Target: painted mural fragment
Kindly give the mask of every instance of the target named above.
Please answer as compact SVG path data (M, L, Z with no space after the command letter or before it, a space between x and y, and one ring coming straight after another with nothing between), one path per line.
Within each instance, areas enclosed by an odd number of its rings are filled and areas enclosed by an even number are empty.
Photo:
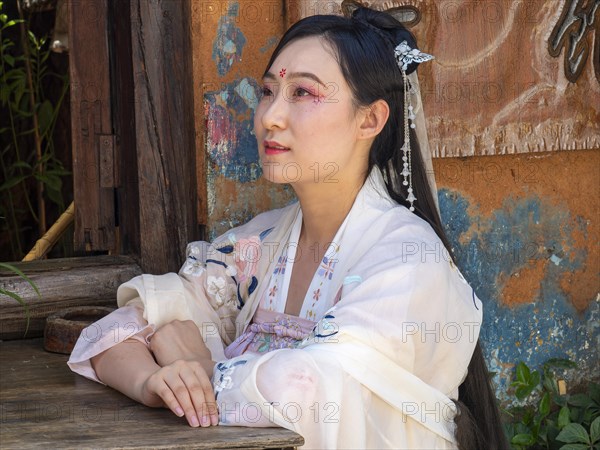
M563 281L588 264L585 243L579 241L587 232L587 221L570 219L568 210L546 202L534 194L518 200L509 195L500 208L487 215L481 215L468 199L456 191L442 188L439 192L439 201L446 232L456 253L457 263L484 304L484 319L481 337L484 348L494 349L488 355L489 369L497 373L498 393L504 400L514 365L519 360L525 360L528 365L539 368L549 358L569 358L577 362L580 370L570 374L574 383L586 378L596 378L600 375L597 362L600 358L600 297L596 287L570 286ZM574 304L572 292L582 289L587 297L584 307L579 301Z
M260 88L255 80L251 78L244 78L227 84L223 84L222 89L218 91L206 93L204 99L207 136L206 147L210 165L216 172L230 179L244 183L254 181L260 177L262 173L259 162L257 145L253 130L253 115L257 105Z
M228 7L227 12L219 20L216 36L213 45L212 59L216 62L218 74L222 76L226 75L230 70L235 61L241 61L243 49L246 43L246 39L241 30L237 27L236 23L239 12L239 4L233 1Z

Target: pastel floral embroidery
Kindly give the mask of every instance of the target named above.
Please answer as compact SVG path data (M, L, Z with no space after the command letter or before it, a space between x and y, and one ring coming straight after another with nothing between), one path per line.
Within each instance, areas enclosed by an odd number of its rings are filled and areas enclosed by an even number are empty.
M239 360L232 363L218 363L215 367L216 371L215 376L214 383L215 399L220 392L226 389L231 389L233 385L232 375L234 372L236 367L241 365L246 364L247 360Z
M263 241L266 236L275 228L273 227L270 228L261 232L259 236L260 240Z
M194 243L188 245L187 252L188 256L197 257L201 254L201 251L198 245Z
M277 285L274 285L269 291L269 296L274 297L275 297L276 294L278 289L277 290Z
M313 331L316 338L327 338L332 336L338 333L339 329L338 325L331 319L336 319L332 314L328 313L316 324Z
M205 264L201 261L199 259L201 252L200 248L195 244L189 244L187 248L187 257L185 262L182 268L182 273L186 275L197 277L203 274L205 270Z
M278 274L283 274L285 273L285 269L287 262L287 256L279 256L277 263L274 270L273 274L277 275Z
M318 290L314 291L313 295L313 299L316 301L318 301L321 294L321 290L320 289L316 289Z
M228 287L226 282L224 278L222 277L209 276L207 280L207 286L208 293L214 297L218 306L223 305L227 299L227 295Z
M320 267L318 271L318 275L328 279L331 280L336 262L338 261L336 260L325 256L322 261Z
M187 258L185 263L182 269L182 272L187 275L198 277L204 273L205 269L205 264L197 260L195 256L189 255Z
M261 247L260 238L256 236L253 236L247 239L241 239L234 243L235 260L239 283L243 282L251 278L255 275L261 254Z

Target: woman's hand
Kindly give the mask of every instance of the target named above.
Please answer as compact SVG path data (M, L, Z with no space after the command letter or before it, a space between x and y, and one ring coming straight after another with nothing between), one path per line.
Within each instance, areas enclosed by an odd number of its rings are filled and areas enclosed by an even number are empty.
M149 376L142 385L140 395L142 402L148 406L165 406L170 409L179 417L185 416L190 426L195 427L200 426L204 427L218 424L218 411L212 385L207 371L211 372L215 363L207 359L200 361L177 360L161 368Z
M151 337L150 342L150 348L158 364L162 367L166 366L178 360L198 361L207 359L211 360L211 354L206 346L198 328L194 322L190 320L184 321L175 320L166 324L158 329ZM212 372L208 376L212 376Z

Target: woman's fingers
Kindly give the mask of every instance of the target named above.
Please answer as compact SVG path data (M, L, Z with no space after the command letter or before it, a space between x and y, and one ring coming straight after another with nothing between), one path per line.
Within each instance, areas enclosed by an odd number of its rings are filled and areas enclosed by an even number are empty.
M185 412L181 406L172 389L165 379L165 374L162 368L158 371L150 376L146 383L146 390L151 394L156 395L162 399L164 405L176 414L177 416L182 417Z
M211 425L211 412L216 413L210 410L217 407L214 404L214 396L212 386L201 365L192 363L180 372L180 376L184 383L190 396L195 411L202 427Z
M165 376L165 381L168 387L174 395L176 401L184 412L186 418L191 427L197 427L201 425L200 420L200 416L196 410L194 403L191 396L192 394L189 389L184 380L184 378L188 378L185 374L178 371L174 371ZM191 384L191 379L187 381Z
M203 405L202 416L210 425L218 425L218 410L212 384L203 367L199 365L193 369L197 378L200 382L200 385L202 389L202 395L204 399Z
M177 361L170 365L162 368L154 374L148 384L148 388L161 398L167 407L180 417L184 415L191 427L218 425L218 414L211 382L200 364L196 362L182 361Z

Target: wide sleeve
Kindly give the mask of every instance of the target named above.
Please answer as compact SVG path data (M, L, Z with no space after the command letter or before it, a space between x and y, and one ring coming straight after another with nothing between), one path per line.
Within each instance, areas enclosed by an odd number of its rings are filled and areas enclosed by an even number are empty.
M453 419L455 410L452 398L456 398L459 385L464 378L477 340L481 315L481 304L452 263L440 253L427 257L421 252L414 252L393 236L374 247L346 276L340 302L326 314L300 348L278 350L262 356L244 355L217 364L213 378L222 425L262 426L277 425L296 431L305 438L307 448L455 448ZM433 249L435 242L422 241Z
M90 363L91 358L129 338L133 338L148 345L148 339L155 330L174 320L193 320L196 324L214 360L224 359L224 347L234 340L237 332L235 321L247 298L257 286L256 269L262 245L262 240L273 221L260 217L221 236L211 243L201 241L190 243L187 247L187 258L179 272L160 275L141 274L118 287L117 294L118 309L83 330L67 363L72 370L95 381L99 381Z
M80 335L67 363L71 370L89 379L101 383L91 365L91 358L128 339L134 339L148 346L148 339L155 330L143 317L143 306L141 300L137 297L132 299L126 304L84 329Z

